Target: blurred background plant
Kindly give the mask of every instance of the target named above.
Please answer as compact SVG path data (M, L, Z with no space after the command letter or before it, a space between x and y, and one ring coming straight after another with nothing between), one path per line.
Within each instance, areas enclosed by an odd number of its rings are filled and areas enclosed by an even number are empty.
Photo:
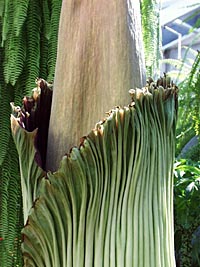
M174 199L175 221L175 248L176 254L177 266L191 266L195 267L200 266L200 205L200 162L194 162L190 160L179 160L174 164L175 168L174 173Z
M184 57L182 60L174 59L164 59L162 62L166 64L169 64L175 68L167 74L178 84L179 90L179 116L177 126L177 134L176 153L176 157L181 158L185 158L190 159L197 162L200 158L200 144L199 140L200 126L200 72L199 68L200 66L200 52L193 49L189 47L184 47L185 51ZM194 59L187 55L193 55ZM188 144L189 140L191 142Z
M182 1L178 0L174 2L170 0L165 0L161 12L162 40L163 59L159 60L164 72L166 72L179 87L179 115L177 127L176 157L191 159L197 162L200 158L200 144L199 140L200 124L200 71L200 30L199 26L200 22L200 1L196 0L191 0L190 3L183 3Z
M167 73L171 78L179 87L179 113L176 134L176 161L174 165L174 200L175 222L175 249L177 267L181 266L196 267L200 267L200 172L200 142L199 138L200 130L200 41L200 1L196 0L191 0L190 3L177 0L176 2L169 0L165 0L161 12L162 41L163 59L159 60L162 67L162 71Z

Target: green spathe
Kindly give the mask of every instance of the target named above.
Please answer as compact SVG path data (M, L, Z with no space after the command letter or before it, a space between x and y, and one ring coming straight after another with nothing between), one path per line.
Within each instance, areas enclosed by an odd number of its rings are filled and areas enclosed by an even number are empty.
M24 241L22 245L25 266L52 267L80 267L84 266L91 267L170 267L175 266L174 253L173 206L173 169L175 130L177 109L177 95L175 87L165 88L159 86L151 85L133 93L134 102L123 108L117 107L110 111L107 118L102 122L97 123L94 130L87 136L83 138L79 148L74 147L68 155L64 156L57 172L47 174L38 185L38 195L33 204L25 227L23 231ZM18 124L19 129L14 134L15 142L22 129ZM19 155L22 146L18 146ZM26 146L22 153L26 153ZM24 167L22 163L22 173Z

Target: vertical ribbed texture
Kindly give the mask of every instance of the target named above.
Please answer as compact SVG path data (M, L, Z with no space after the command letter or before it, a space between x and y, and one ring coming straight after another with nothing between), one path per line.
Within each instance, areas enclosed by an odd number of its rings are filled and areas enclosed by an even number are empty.
M104 122L97 123L94 130L90 134L83 138L79 148L74 147L69 154L63 157L59 170L53 174L49 173L42 180L38 180L36 173L38 167L33 159L34 151L33 144L30 162L30 170L23 162L23 158L30 155L32 133L25 132L13 118L14 129L13 134L21 160L21 173L29 172L33 187L38 189L37 194L34 198L33 206L29 212L27 224L23 230L24 240L22 244L25 266L34 267L103 267L174 267L173 197L173 166L177 109L177 98L176 87L163 89L160 85L156 90L156 86L153 82L150 86L133 93L134 101L130 106L122 108L113 108ZM22 185L30 184L24 175Z
M58 49L54 87L54 91L50 124L48 146L48 154L47 169L54 170L58 167L59 162L64 154L67 153L70 147L79 143L79 138L91 130L95 122L104 116L104 112L114 105L125 105L128 101L126 92L133 87L140 87L144 81L144 71L142 41L140 17L139 1L94 0L80 1L68 0L63 2L60 21L58 44Z

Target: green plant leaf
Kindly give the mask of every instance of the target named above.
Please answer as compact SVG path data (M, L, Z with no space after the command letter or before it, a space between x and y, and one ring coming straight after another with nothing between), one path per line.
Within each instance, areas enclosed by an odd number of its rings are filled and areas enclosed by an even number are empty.
M38 186L41 179L46 173L37 165L36 161L38 156L38 152L35 147L34 144L36 141L37 129L32 132L28 132L23 129L19 124L17 119L11 114L11 124L12 132L16 147L20 156L19 158L20 170L22 182L23 201L24 219L24 223L26 223L28 217L29 211L33 204L33 202L38 196ZM28 157L29 160L27 160L27 155Z
M176 169L184 172L185 174L186 172L191 174L192 175L196 174L194 175L200 175L200 169L194 166L186 165L182 165L176 168Z
M186 188L186 194L188 195L192 193L193 193L194 190L198 190L198 188L195 184L195 182L191 182Z

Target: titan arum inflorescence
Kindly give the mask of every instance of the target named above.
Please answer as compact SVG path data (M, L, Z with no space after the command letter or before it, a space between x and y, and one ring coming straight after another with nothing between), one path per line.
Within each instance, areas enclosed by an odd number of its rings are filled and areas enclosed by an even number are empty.
M38 167L38 161L34 159L40 151L39 139L40 124L31 132L27 131L26 123L22 124L23 118L27 116L30 122L31 112L26 110L26 100L23 108L17 111L17 118L11 115L11 122L13 135L19 155L24 203L25 225L23 232L23 239L22 248L25 266L44 267L57 267L61 266L74 267L108 267L170 267L175 266L174 253L173 208L173 164L175 145L175 131L177 116L177 88L166 76L155 82L149 78L146 86L141 89L129 90L132 100L131 104L125 107L116 107L109 111L107 117L101 122L97 123L94 129L86 136L82 138L79 147L73 147L69 153L64 156L57 171L53 173L44 171L41 167L44 163ZM42 96L36 107L41 111L37 115L42 117ZM42 92L47 84L41 79L39 85Z

